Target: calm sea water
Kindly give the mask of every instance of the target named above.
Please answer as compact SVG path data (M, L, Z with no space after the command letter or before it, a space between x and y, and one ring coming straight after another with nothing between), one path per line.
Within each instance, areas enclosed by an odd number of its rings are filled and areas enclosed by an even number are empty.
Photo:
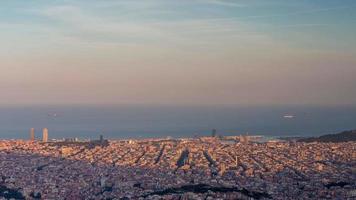
M99 133L103 133L106 138L150 138L170 136L175 137L188 137L210 135L212 128L218 129L218 134L227 135L236 135L248 133L252 135L279 136L315 136L330 133L335 133L345 130L356 129L356 106L334 107L290 106L261 106L249 107L227 106L132 106L22 106L0 107L0 138L6 139L17 138L28 138L30 128L34 127L38 138L40 137L42 127L48 127L50 138L65 138L69 137L88 138L98 138ZM285 118L284 115L294 115L294 118Z

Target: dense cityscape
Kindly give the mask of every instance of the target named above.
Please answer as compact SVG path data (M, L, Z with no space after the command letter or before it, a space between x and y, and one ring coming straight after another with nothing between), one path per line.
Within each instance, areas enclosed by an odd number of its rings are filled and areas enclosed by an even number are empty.
M356 198L356 142L330 143L309 143L277 141L261 142L250 141L247 137L208 137L185 139L106 140L102 139L91 142L83 142L71 140L61 141L35 141L32 134L30 140L0 140L0 198L29 199L352 199ZM44 129L44 140L48 140L48 130Z
M248 200L356 200L356 0L93 0L0 0L0 200Z

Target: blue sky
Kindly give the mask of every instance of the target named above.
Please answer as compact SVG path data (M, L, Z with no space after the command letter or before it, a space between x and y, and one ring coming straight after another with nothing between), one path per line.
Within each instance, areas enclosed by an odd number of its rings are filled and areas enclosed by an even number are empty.
M0 54L0 88L6 97L0 103L28 103L32 104L51 103L190 103L219 104L356 104L355 82L351 74L355 74L356 36L356 2L351 0L250 0L246 1L230 0L192 0L188 1L150 0L145 1L113 0L64 0L60 1L28 0L1 0L0 5ZM290 93L297 90L298 94Z
M1 2L0 15L0 21L6 30L6 25L13 27L5 32L11 35L32 34L39 37L53 33L59 34L63 37L75 37L92 42L101 41L130 43L153 42L161 41L163 36L168 36L164 39L193 39L200 38L195 42L201 42L212 38L237 35L266 35L283 40L290 40L294 42L310 42L310 38L322 48L329 45L352 48L355 44L355 9L356 3L352 1L319 0L295 1L286 0L280 1L246 1L210 0L176 1L157 0L139 1L120 0L98 1L17 1L5 0ZM329 40L335 37L342 37L335 44ZM169 35L169 28L173 28L175 35ZM123 37L116 37L117 32ZM286 34L290 34L290 38L286 38ZM314 40L314 36L318 36L318 40ZM296 34L303 34L298 38Z

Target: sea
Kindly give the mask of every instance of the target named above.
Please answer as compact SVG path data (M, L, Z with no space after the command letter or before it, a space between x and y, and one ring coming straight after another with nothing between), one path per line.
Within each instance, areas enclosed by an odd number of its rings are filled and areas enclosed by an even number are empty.
M57 105L35 106L0 106L0 139L28 139L30 128L35 128L36 138L41 139L42 128L49 128L49 138L54 139L70 138L89 139L96 139L102 134L104 138L113 139L124 139L163 138L169 137L176 138L188 138L212 135L212 129L216 129L218 135L259 135L269 137L307 137L340 132L346 130L356 129L356 106L236 106L216 105L212 106L152 105L117 105L113 106L91 105Z

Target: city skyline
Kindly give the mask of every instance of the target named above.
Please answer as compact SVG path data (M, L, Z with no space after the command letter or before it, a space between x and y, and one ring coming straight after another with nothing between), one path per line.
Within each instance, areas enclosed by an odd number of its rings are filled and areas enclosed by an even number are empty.
M157 0L143 1L90 1L74 0L47 2L49 1L10 1L6 0L1 2L0 11L0 89L2 93L0 105L19 104L198 104L255 104L260 105L277 104L356 105L356 95L354 74L356 74L356 13L356 3L350 0L336 1L329 0L299 1L259 1L199 0L178 2Z
M163 199L167 200L190 199L292 200L299 199L356 199L356 25L356 0L350 0L135 0L0 0L0 199L149 199Z
M70 199L111 199L115 198L130 199L227 199L348 199L355 198L354 151L356 142L326 143L320 142L306 143L302 142L272 141L265 143L256 143L252 141L241 142L239 136L220 139L213 137L205 137L194 139L114 140L92 146L84 142L43 142L20 140L0 140L0 166L1 172L0 185L3 192L1 195L6 198L27 199L41 198L46 199L56 199L64 197Z

